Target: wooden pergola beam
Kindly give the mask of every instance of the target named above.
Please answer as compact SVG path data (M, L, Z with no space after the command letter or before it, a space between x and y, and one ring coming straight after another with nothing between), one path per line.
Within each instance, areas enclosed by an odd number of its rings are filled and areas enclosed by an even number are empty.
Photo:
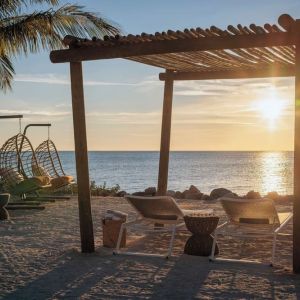
M163 73L159 73L159 79L163 81L171 77L173 81L180 80L202 80L225 79L236 79L257 78L280 77L290 77L295 76L295 66L291 65L293 66L282 68L274 68L266 69L254 70L222 71L218 71L196 72L175 72L171 74Z
M53 63L59 63L94 60L102 59L123 58L137 56L150 55L182 52L203 51L227 49L248 48L261 47L284 46L293 45L295 42L295 36L292 31L290 32L275 32L264 34L242 35L216 36L182 40L182 39L145 42L128 44L115 44L108 46L98 46L96 45L92 47L85 46L79 47L71 47L70 49L51 51L50 58Z

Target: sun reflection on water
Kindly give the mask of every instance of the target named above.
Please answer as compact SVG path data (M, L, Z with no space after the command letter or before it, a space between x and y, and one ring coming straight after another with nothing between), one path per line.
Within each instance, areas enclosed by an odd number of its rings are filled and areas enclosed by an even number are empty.
M279 193L284 194L288 192L282 189L290 179L291 174L292 170L290 170L287 164L287 157L286 153L282 152L262 152L259 156L261 173L260 184L261 184L260 189L263 194L267 194L268 192L275 191Z

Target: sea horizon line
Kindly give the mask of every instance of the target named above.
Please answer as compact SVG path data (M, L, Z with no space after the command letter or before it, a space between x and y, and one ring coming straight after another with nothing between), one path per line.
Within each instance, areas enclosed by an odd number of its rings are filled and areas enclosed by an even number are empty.
M172 152L294 152L294 150L170 150L170 154ZM88 150L88 152L158 152L159 154L160 150ZM65 149L63 150L59 150L57 151L64 152L75 152L74 148L73 150Z

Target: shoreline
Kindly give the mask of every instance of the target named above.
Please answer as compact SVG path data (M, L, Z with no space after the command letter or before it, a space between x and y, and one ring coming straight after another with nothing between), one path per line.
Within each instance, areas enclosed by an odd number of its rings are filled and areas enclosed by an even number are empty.
M189 188L182 191L174 190L168 190L166 195L177 199L204 200L214 200L221 197L231 197L238 198L251 199L268 198L274 200L293 200L293 195L289 194L280 194L275 191L270 191L266 194L262 195L257 191L251 190L246 193L238 194L231 190L223 187L216 188L210 191L208 194L201 192L199 188L192 184ZM106 184L102 185L97 185L95 181L91 181L90 189L92 196L117 197L123 197L127 194L130 194L138 196L156 196L157 190L155 186L151 186L144 189L144 190L131 193L121 189L121 187L117 184L109 188ZM65 189L63 192L67 194L76 195L77 193L77 186L75 183L72 188Z

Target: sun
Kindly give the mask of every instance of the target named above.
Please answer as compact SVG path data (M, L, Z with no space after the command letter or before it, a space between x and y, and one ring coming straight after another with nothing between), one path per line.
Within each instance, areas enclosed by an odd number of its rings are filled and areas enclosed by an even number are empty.
M260 101L257 105L257 108L264 118L270 121L274 121L278 119L281 116L283 108L284 107L283 102L277 99L271 98Z
M277 91L272 89L272 90L265 94L263 98L254 103L254 108L255 110L260 113L260 114L267 123L270 130L273 130L277 128L278 122L283 113L285 105L285 103L276 92Z

